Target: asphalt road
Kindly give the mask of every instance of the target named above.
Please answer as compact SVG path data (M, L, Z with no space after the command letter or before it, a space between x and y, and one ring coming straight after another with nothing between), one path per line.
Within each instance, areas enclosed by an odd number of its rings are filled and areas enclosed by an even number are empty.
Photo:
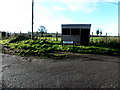
M4 54L2 54L2 87L5 88L118 88L118 64L119 64L118 60L119 58L118 57L101 55L79 55L75 57L77 58L70 58L56 59L52 59L33 57L24 57L12 55Z

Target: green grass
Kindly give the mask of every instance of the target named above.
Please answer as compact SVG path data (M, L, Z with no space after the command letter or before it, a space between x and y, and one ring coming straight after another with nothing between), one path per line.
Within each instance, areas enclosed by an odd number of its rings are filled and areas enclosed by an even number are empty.
M93 37L95 38L91 39L91 45L98 46L106 47L111 48L113 48L120 49L120 37Z
M45 39L49 40L56 41L56 37L41 37L37 39ZM61 41L61 37L58 37L58 41Z
M59 41L55 41L55 37L53 37L45 39L42 38L40 41L40 39L36 40L31 40L27 38L19 37L15 37L13 38L4 40L0 40L0 44L1 43L6 46L10 47L10 48L12 52L9 53L11 53L24 56L27 55L31 55L46 56L50 54L48 53L63 52L68 52L79 53L96 54L114 55L120 55L120 48L114 48L119 44L119 40L118 42L117 40L112 38L112 40L111 38L109 42L108 40L106 44L105 38L102 38L98 40L100 41L96 41L92 42L90 46L74 46L73 48L73 45L66 45L62 46L60 42L60 38L59 37ZM54 54L55 57L63 57L67 55L58 54ZM9 49L8 51L4 51L5 53L9 52Z

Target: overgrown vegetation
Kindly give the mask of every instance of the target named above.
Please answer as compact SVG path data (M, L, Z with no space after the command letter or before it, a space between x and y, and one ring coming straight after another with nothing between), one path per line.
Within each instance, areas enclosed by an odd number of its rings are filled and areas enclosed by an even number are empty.
M49 53L62 52L67 52L80 53L97 54L115 55L120 55L120 41L116 39L112 38L114 39L107 39L107 43L105 37L104 39L100 39L96 41L95 40L93 41L92 42L90 46L80 46L66 45L62 46L60 42L61 41L56 41L44 39L38 40L40 39L36 40L31 40L31 39L20 36L16 37L14 37L10 39L2 40L0 42L1 43L5 46L9 47L9 49L7 50L3 50L3 53L9 53L19 55L25 56L26 55L30 55L49 56ZM66 57L66 55L58 54L53 54L53 56L58 57Z
M113 48L120 49L120 37L94 37L92 41L91 39L91 45L98 46L106 47L111 48Z

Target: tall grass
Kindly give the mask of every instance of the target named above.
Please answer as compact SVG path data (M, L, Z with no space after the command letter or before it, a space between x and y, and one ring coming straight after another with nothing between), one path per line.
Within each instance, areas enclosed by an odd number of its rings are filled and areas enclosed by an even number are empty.
M91 41L91 45L99 46L103 46L112 48L116 48L120 49L120 37L102 37L98 39L93 38L95 39Z
M96 41L95 41L96 39L94 41L94 42L91 42L91 46L78 46L68 45L64 45L62 46L60 42L61 41L56 41L51 39L51 40L44 39L32 40L27 38L19 37L14 37L16 38L12 38L7 40L2 40L2 43L0 40L0 44L1 43L11 48L12 49L3 52L8 52L19 55L42 55L42 56L52 52L68 52L83 53L100 54L105 54L116 55L120 55L120 49L116 49L114 48L118 46L119 44L120 46L120 41L119 41L120 39L119 39L115 37L116 38L109 38L105 39L107 38L102 38Z

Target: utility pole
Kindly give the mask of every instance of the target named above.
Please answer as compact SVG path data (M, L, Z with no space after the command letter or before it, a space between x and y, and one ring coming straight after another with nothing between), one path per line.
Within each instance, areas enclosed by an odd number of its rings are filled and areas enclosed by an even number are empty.
M120 41L120 0L118 3L118 41Z
M34 20L33 22L34 16L34 0L32 0L32 30L31 35L31 39L33 39L33 28Z

